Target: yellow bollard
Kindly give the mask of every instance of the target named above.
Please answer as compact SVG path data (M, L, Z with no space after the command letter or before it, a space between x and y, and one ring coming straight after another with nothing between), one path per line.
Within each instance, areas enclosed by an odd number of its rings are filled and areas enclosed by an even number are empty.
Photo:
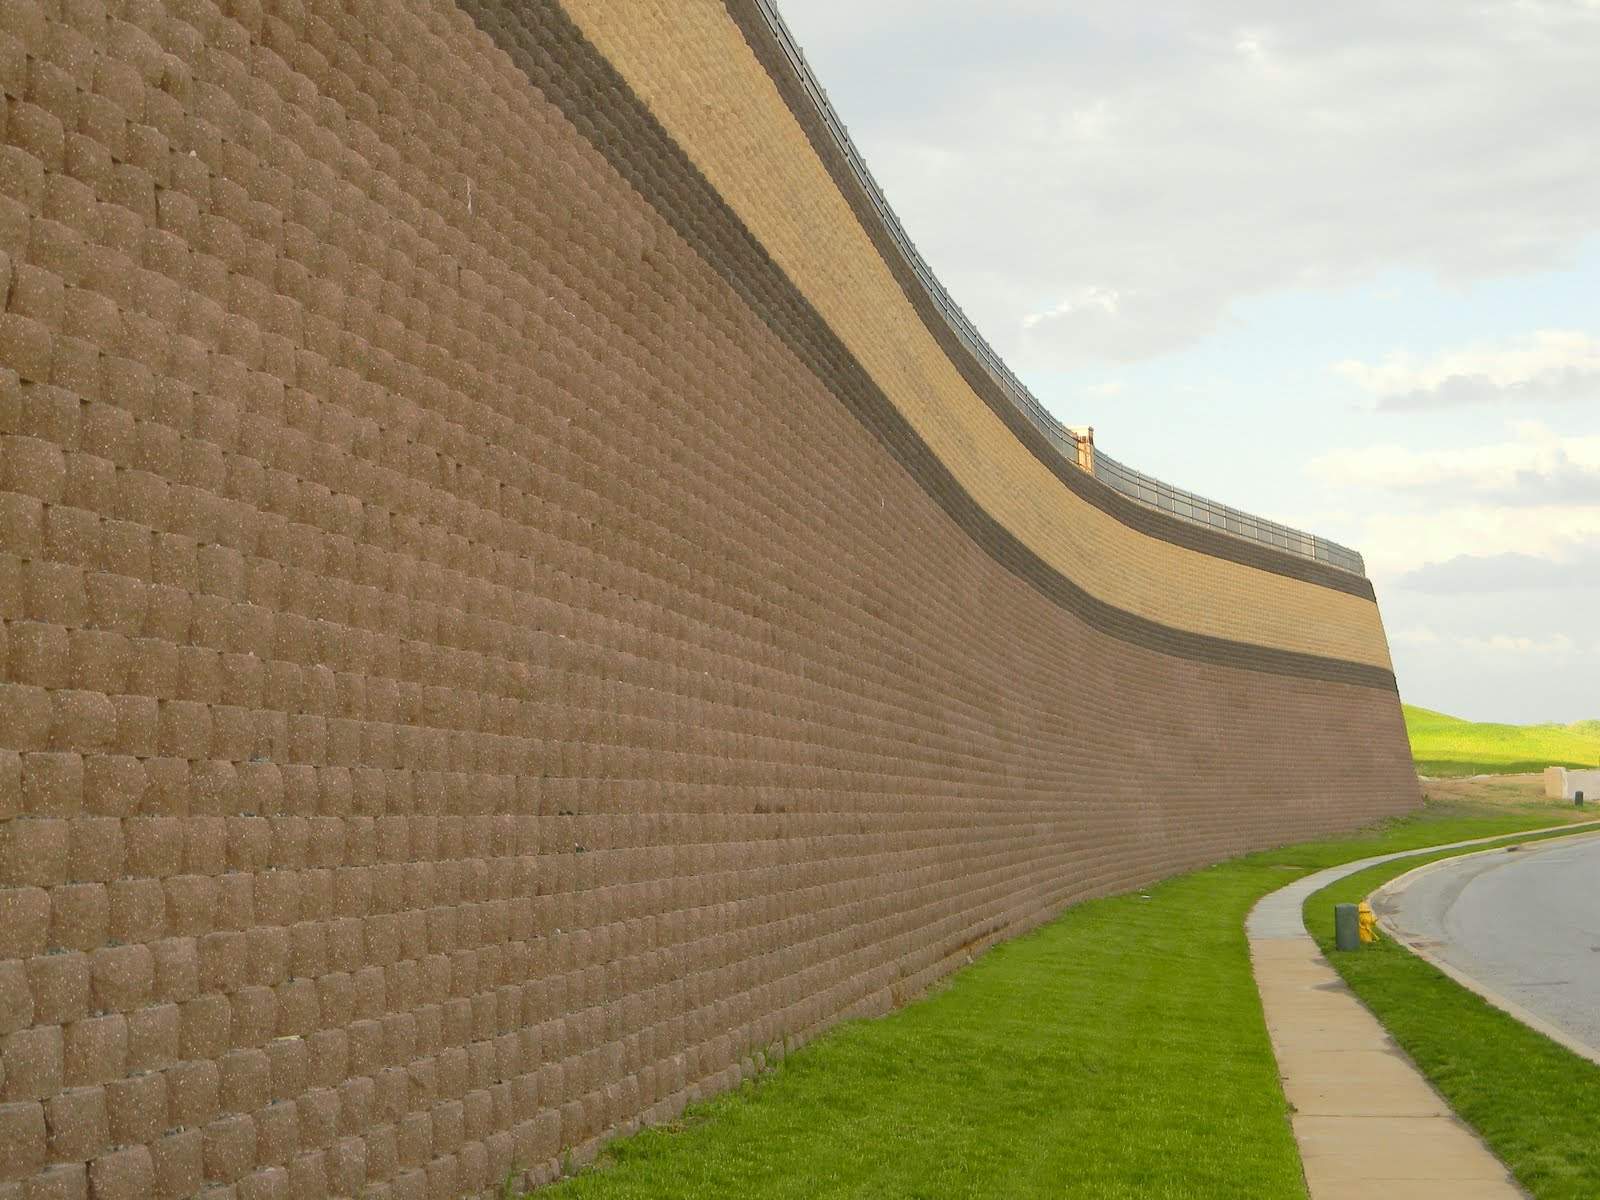
M1358 907L1359 936L1362 943L1371 943L1381 940L1376 928L1377 918L1369 903L1363 900Z

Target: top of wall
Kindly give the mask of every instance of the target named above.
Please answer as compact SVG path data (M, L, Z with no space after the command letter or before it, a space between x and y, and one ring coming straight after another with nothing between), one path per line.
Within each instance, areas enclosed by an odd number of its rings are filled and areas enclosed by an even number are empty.
M837 153L852 174L892 244L939 317L1014 410L1063 464L1079 463L1078 438L1056 419L994 350L935 275L901 224L772 0L753 0L753 7L764 20ZM1359 552L1327 539L1194 494L1100 454L1093 458L1092 476L1109 491L1177 519L1364 577L1364 561Z

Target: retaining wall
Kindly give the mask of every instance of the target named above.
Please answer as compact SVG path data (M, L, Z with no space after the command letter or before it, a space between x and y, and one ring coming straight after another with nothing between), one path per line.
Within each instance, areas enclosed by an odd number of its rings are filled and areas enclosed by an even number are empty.
M0 1197L436 1197L484 1191L514 1165L543 1179L561 1154L737 1081L763 1052L907 1000L972 954L1080 900L1258 847L1348 828L1418 801L1380 619L1367 581L1142 509L1058 458L930 311L828 143L753 5L702 0L350 0L0 0L0 1047Z

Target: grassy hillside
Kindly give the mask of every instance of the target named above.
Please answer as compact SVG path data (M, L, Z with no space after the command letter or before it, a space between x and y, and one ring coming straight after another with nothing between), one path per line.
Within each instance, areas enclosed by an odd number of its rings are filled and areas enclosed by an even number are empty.
M1595 767L1600 764L1600 721L1588 720L1569 725L1516 725L1472 722L1415 706L1404 705L1404 715L1418 772L1430 776L1455 776L1485 773L1510 773L1536 771L1550 765Z

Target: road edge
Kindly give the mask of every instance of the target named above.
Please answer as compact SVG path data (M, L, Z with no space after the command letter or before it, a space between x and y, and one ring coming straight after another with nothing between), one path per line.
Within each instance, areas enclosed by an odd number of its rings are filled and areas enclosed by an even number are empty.
M1378 927L1399 945L1455 982L1534 1031L1583 1058L1600 1065L1600 1049L1554 1026L1515 1001L1499 993L1442 959L1425 946L1408 938L1395 926L1388 913L1378 911ZM1388 881L1368 895L1368 899L1376 911L1379 905L1405 891L1417 878L1431 870L1489 854L1507 852L1508 847L1498 846L1439 859L1423 864ZM1600 837L1600 830L1594 829L1594 822L1577 827L1581 832L1542 837L1538 845L1562 846L1575 839Z

